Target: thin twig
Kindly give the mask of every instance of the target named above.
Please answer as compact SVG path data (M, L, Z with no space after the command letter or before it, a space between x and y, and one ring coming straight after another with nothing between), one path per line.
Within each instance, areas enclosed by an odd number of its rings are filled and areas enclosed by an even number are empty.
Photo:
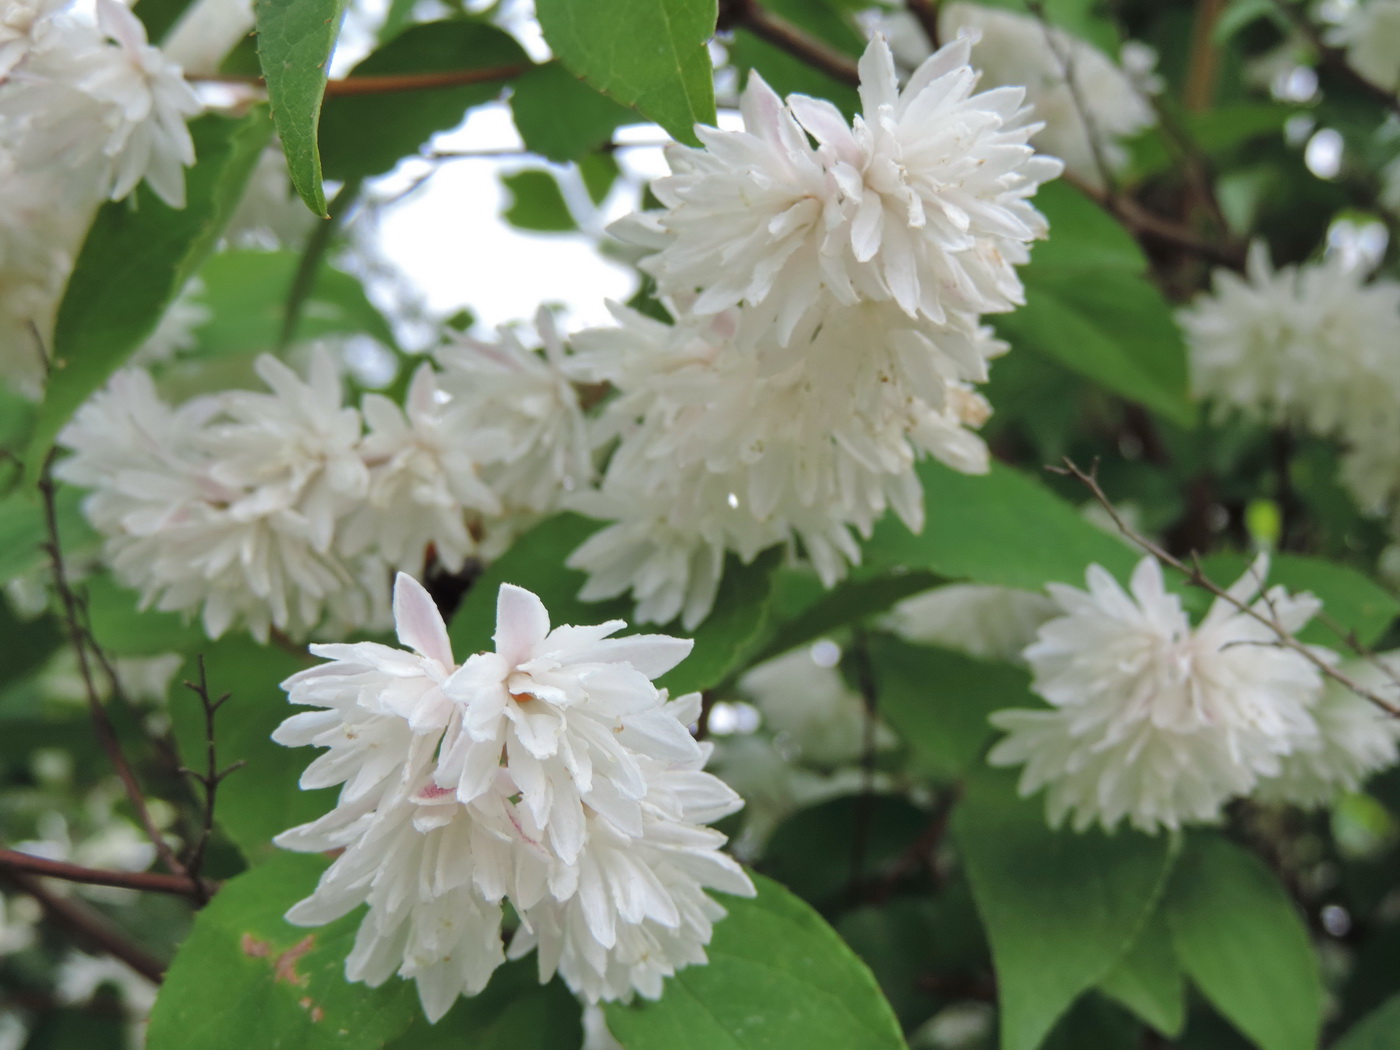
M413 92L511 80L534 68L532 64L518 63L508 65L438 72L354 76L328 81L325 90L325 97L346 97ZM265 87L265 79L255 75L186 73L186 79L195 82L242 85L252 87Z
M49 920L69 931L82 946L95 948L111 955L154 983L162 982L165 965L130 939L99 913L77 901L54 894L35 876L12 870L3 872L4 880L39 903Z
M721 0L719 26L727 28L741 28L832 78L858 88L860 79L857 63L849 56L807 33L792 23L772 13L754 0Z
M963 785L956 781L938 796L928 823L918 837L893 864L883 879L874 885L868 895L870 903L879 906L887 901L902 879L914 872L922 864L927 864L937 884L941 879L936 867L935 854L945 835L954 809L963 792Z
M1198 0L1192 31L1189 62L1184 101L1186 108L1192 112L1202 112L1210 108L1215 93L1221 52L1214 42L1215 28L1224 5L1223 0Z
M0 848L0 871L8 873L20 872L49 877L82 884L105 886L188 897L197 895L196 885L189 878L156 872L136 872L91 868L66 862L56 861L9 849Z
M1400 94L1372 81L1354 68L1348 60L1345 51L1326 42L1319 28L1311 19L1305 9L1289 0L1273 0L1274 5L1294 26L1317 53L1322 64L1376 101L1380 102L1396 114L1400 116Z
M937 50L941 45L941 35L938 22L938 12L939 0L906 0L906 7L921 27L933 50Z
M56 508L56 490L51 471L54 453L50 453L40 474L38 485L43 504L47 534L46 548L51 561L53 581L63 609L63 618L77 661L96 735L100 744L116 772L143 829L152 842L162 863L172 874L188 877L188 873L154 823L139 784L123 752L116 731L97 688L89 658L89 651L98 652L98 647L82 623L79 601L69 581L63 557Z
M1400 707L1360 684L1354 678L1339 670L1311 646L1301 643L1281 621L1269 596L1264 592L1265 613L1255 605L1241 600L1211 580L1204 572L1199 555L1192 553L1189 564L1138 532L1122 518L1097 480L1097 461L1087 473L1066 456L1063 467L1048 466L1051 472L1074 478L1086 486L1124 536L1147 553L1183 575L1187 584L1206 591L1267 628L1274 634L1278 645L1299 654L1325 676L1395 717L1400 717Z
M1126 194L1111 195L1066 172L1061 176L1066 182L1091 199L1123 225L1138 240L1151 240L1182 249L1238 271L1243 271L1246 251L1242 245L1231 243L1217 245L1201 238L1191 231L1153 213L1143 207L1132 197Z
M205 902L211 894L199 876L208 844L212 836L218 785L229 775L247 763L241 760L221 770L218 766L215 739L215 721L218 710L230 699L231 694L225 693L214 700L209 690L204 656L201 652L197 658L199 677L198 683L187 682L183 684L200 699L204 714L206 745L206 767L203 773L183 767L178 771L190 777L202 786L204 794L203 818L200 833L189 854L186 864L190 879L198 886Z

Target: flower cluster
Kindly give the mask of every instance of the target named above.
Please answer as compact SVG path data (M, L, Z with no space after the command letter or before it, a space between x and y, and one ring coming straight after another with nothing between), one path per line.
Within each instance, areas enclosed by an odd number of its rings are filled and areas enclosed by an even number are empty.
M939 6L938 27L944 41L966 36L972 41L971 64L979 71L982 86L1023 85L1028 103L1044 127L1032 138L1036 148L1061 159L1071 175L1100 188L1106 175L1121 169L1128 159L1122 142L1157 122L1147 94L1156 88L1155 55L1147 46L1135 43L1124 46L1120 66L1093 45L1031 15L960 0ZM889 35L897 58L911 67L920 63L932 48L918 21L907 12L878 12L868 18L876 29Z
M44 345L31 334L50 332L57 299L91 215L103 198L123 199L143 180L169 206L184 207L184 168L194 163L194 146L185 122L203 108L177 65L148 43L143 23L120 0L95 0L96 23L79 15L70 0L9 0L0 7L0 182L5 188L5 206L0 211L0 372L26 392L34 393L43 375Z
M1237 409L1255 418L1300 424L1320 436L1339 437L1347 447L1342 476L1364 511L1396 513L1395 530L1400 535L1400 355L1394 351L1395 333L1400 327L1400 282L1381 277L1367 282L1364 269L1349 266L1339 254L1318 263L1272 269L1266 248L1257 242L1250 249L1245 277L1221 269L1215 274L1213 294L1203 294L1177 314L1190 348L1192 378L1197 392L1223 409Z
M587 1001L659 997L663 977L704 960L713 925L725 912L704 890L751 896L754 888L739 866L719 850L725 837L704 825L740 808L740 798L702 768L710 751L686 729L700 714L698 693L671 700L651 683L689 654L691 641L656 635L613 637L625 623L554 627L538 597L508 583L500 588L494 652L479 652L457 666L438 609L417 581L400 574L393 598L399 641L412 652L372 643L311 646L327 663L294 675L285 683L291 702L319 709L290 717L273 736L280 744L327 747L302 775L303 788L342 785L338 805L326 816L278 836L280 846L303 851L343 850L310 896L287 913L294 923L318 926L369 903L347 965L347 977L377 986L395 972L415 980L429 1020L440 1018L460 994L476 994L503 961L502 902L508 899L521 923L508 944L511 958L537 950L541 981L557 973Z
M1333 22L1327 34L1328 42L1345 49L1348 63L1361 75L1374 84L1383 88L1400 89L1400 0L1344 0L1340 2L1323 5L1320 13Z
M559 370L562 352L546 316L538 324L549 349L541 355L507 332L498 344L463 341L440 352L438 369L425 362L414 375L403 406L379 394L367 394L358 408L345 403L341 380L329 354L317 351L306 379L269 355L256 363L269 392L231 391L172 407L161 399L148 372L122 372L78 413L59 439L73 454L57 467L60 478L91 489L84 506L89 519L104 537L106 557L118 576L160 609L201 612L206 631L215 638L238 622L263 639L272 628L302 636L324 623L338 630L373 624L394 569L421 573L428 564L456 573L468 559L500 550L530 519L552 508L558 491L589 480L578 400Z
M578 509L614 521L573 554L571 564L590 573L585 598L634 593L640 619L664 622L679 614L689 628L709 613L726 550L746 559L779 542L799 547L829 586L860 556L857 540L891 506L912 529L922 528L923 501L913 462L929 454L967 473L986 470L987 449L972 431L991 411L972 385L986 380L988 360L1006 349L980 322L981 314L1011 309L1023 299L1016 268L1047 227L1028 199L1061 165L1034 153L1020 88L977 93L964 39L930 57L900 90L889 47L877 37L860 61L862 112L851 125L827 102L794 95L783 101L755 74L742 96L743 131L698 130L705 149L670 148L671 175L653 185L664 210L626 221L618 232L650 253L643 260L672 316L670 325L618 308L619 328L583 332L576 340L576 376L617 390L594 432L595 444L614 448L599 489L579 496Z
M1049 703L1049 709L1005 710L991 717L1008 734L988 756L993 765L1024 765L1020 783L1023 795L1047 788L1047 815L1054 826L1068 819L1081 831L1097 821L1109 830L1124 820L1146 831L1217 819L1228 800L1254 792L1312 805L1396 760L1400 721L1385 718L1360 697L1327 689L1319 669L1299 652L1281 645L1272 629L1221 597L1193 628L1177 596L1166 591L1159 562L1149 556L1136 567L1127 592L1097 564L1088 568L1088 592L1053 583L1048 589L1061 614L1044 624L1024 655L1033 673L1033 689ZM1261 558L1228 592L1235 602L1249 605L1295 634L1315 615L1321 604L1309 594L1289 595L1281 586L1263 590L1267 565ZM1331 651L1314 649L1320 660L1334 661Z

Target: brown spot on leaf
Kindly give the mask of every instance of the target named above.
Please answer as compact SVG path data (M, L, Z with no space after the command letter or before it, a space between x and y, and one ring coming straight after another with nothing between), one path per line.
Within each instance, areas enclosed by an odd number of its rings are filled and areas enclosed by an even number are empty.
M245 932L242 936L240 944L241 949L245 955L251 958L259 958L268 956L271 951L271 943L254 937L251 933Z
M313 1023L322 1021L325 1015L324 1010L317 1005L310 997L303 997L299 1002L300 1006L309 1012L311 1019Z
M315 935L309 935L279 955L273 965L275 981L284 981L295 986L305 985L309 978L296 972L296 964L314 947Z

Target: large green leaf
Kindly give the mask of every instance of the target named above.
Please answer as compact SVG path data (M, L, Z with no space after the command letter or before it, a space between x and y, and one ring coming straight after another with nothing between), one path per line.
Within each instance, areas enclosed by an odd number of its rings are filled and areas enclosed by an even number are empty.
M508 223L519 228L537 232L554 233L574 231L577 225L557 181L552 173L544 170L530 169L503 175L502 180L509 202L502 216Z
M192 651L209 643L200 626L179 613L140 608L140 593L120 585L110 574L102 573L83 581L89 625L96 641L105 651L119 655L152 655L174 651Z
M542 986L537 979L537 962L532 955L504 965L494 974L487 988L476 996L459 1000L449 1013L433 1025L420 1016L404 1034L390 1044L392 1050L578 1050L583 1038L580 1003L558 979Z
M892 515L882 520L864 549L864 562L873 567L903 566L912 569L927 569L945 577L1038 591L1050 580L1083 586L1086 567L1095 562L1125 580L1138 558L1122 542L1088 522L1075 508L1034 479L996 461L987 475L964 475L929 459L917 469L925 490L926 523L922 532L914 535Z
M1208 1001L1262 1050L1315 1050L1318 1042L1324 994L1315 957L1305 925L1280 883L1257 858L1216 835L1199 836L1185 849L1163 904L1179 963Z
M1176 959L1169 930L1159 907L1130 950L1099 985L1099 990L1129 1009L1140 1018L1171 1039L1179 1035L1186 1022L1186 988L1185 977Z
M1334 1044L1332 1050L1400 1050L1400 994L1396 994L1356 1024Z
M483 69L500 69L502 78L480 83L418 90L332 97L327 100L320 118L320 151L326 177L344 181L390 172L402 157L416 153L435 133L459 125L468 109L499 97L507 77L531 68L529 58L512 36L492 26L469 20L452 20L412 26L353 68L348 79L369 75L445 73Z
M1010 707L1041 706L1030 694L1028 673L1007 664L988 663L942 649L913 645L885 635L870 639L870 655L875 674L880 716L895 730L910 750L912 766L923 774L940 777L959 776L974 764L994 732L987 719L993 711Z
M228 692L232 698L221 708L215 728L220 766L239 761L247 763L220 784L216 820L250 863L256 864L278 854L270 839L282 830L317 818L334 805L335 788L306 793L297 786L301 772L320 752L312 748L289 749L273 743L269 735L285 718L303 709L290 707L279 683L287 676L311 664L311 660L272 646L261 646L242 633L202 645L210 690L216 696ZM186 689L172 697L171 716L178 743L188 765L202 762L206 740L202 706ZM184 668L179 680L198 681L198 672L192 659Z
M550 62L537 67L515 81L510 100L515 124L527 149L556 162L577 161L608 142L617 126L640 121L639 114L601 94L580 80L559 62Z
M629 1050L789 1050L899 1050L905 1046L896 1018L871 973L815 911L776 883L756 875L757 899L723 898L730 915L716 926L706 965L688 967L667 981L660 1001L606 1005L609 1029Z
M291 285L299 268L300 254L293 251L238 250L222 252L210 258L198 274L205 287L200 299L212 316L198 331L198 353L204 357L269 352L278 344ZM299 316L293 339L307 339L329 334L365 333L388 346L396 342L387 321L368 298L359 279L329 265L320 266Z
M1049 239L1034 246L1032 266L1044 268L1095 267L1144 274L1148 269L1148 260L1137 243L1121 224L1092 199L1062 182L1053 182L1039 188L1033 203L1045 216L1050 225Z
M1381 636L1400 613L1400 602L1382 587L1354 569L1321 559L1289 554L1272 556L1266 583L1283 585L1292 593L1309 591L1324 603L1321 616L1301 632L1300 638L1308 643L1326 645L1340 650L1346 648L1343 639L1323 621L1323 617L1334 622L1344 632L1354 632L1362 646L1370 646ZM1238 554L1218 554L1203 559L1203 569L1213 581L1227 587L1248 571L1252 560Z
M599 91L625 105L632 106L680 140L697 145L693 130L695 123L715 124L712 65L706 44L716 29L717 0L593 0L585 5L574 0L537 0L536 12L547 43L562 62Z
M1163 891L1175 857L1170 839L1125 832L1109 835L1096 830L1082 834L1049 830L1040 805L1017 798L1012 778L987 772L971 779L951 825L991 944L997 980L1002 1050L1035 1050L1075 999L1109 975L1137 938Z
M259 62L266 82L273 118L286 156L291 179L303 200L318 217L327 217L318 140L318 127L330 63L347 5L347 0L255 0L254 7Z
M209 114L189 124L198 160L186 175L187 207L173 210L142 185L126 202L109 202L101 208L83 246L58 310L54 333L53 366L30 446L30 465L36 472L57 434L80 404L116 371L156 327L161 316L213 248L232 213L272 130L265 109L258 107L240 121Z
M344 964L361 916L356 913L314 930L291 926L281 917L290 906L311 892L327 862L322 857L284 854L229 881L201 913L169 969L151 1018L147 1040L148 1050L329 1050L378 1050L406 1029L419 1010L413 987L396 979L377 990L345 981Z

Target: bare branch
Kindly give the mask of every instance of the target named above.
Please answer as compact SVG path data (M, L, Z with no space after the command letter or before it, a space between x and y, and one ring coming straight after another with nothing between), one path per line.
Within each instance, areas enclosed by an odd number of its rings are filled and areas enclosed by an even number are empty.
M190 851L186 864L190 879L198 889L202 902L207 901L212 892L199 877L208 843L212 836L218 785L230 774L247 763L240 761L220 771L218 765L215 738L215 719L218 711L230 698L231 694L226 693L214 700L209 690L204 656L201 652L197 659L199 678L197 683L185 682L184 686L199 698L204 712L206 747L206 767L203 773L181 767L180 771L201 785L204 793L203 818L199 836Z
M47 537L46 548L51 560L52 575L62 608L62 617L75 653L96 735L101 746L115 770L142 827L152 842L163 865L173 874L188 878L187 872L153 821L140 786L126 758L95 681L89 655L101 651L83 624L80 603L70 583L62 554L55 499L56 489L51 470L54 453L50 453L41 472L38 483L44 509ZM99 656L100 661L114 684L117 677L104 656Z
M325 97L345 97L413 92L511 80L532 69L533 64L518 63L507 65L437 72L405 74L367 75L327 81ZM186 73L186 79L193 82L228 84L252 87L265 87L264 78L255 75Z
M0 848L0 871L8 873L20 872L49 877L82 884L97 885L191 897L198 897L200 891L192 880L184 877L155 872L134 872L92 868L35 856L19 851Z
M33 898L40 904L49 920L67 930L81 946L95 948L115 957L152 982L161 983L166 966L109 922L104 916L78 901L58 896L50 891L38 877L15 870L2 871L4 881Z
M1193 552L1189 565L1137 531L1122 518L1098 482L1096 461L1087 473L1066 456L1063 467L1046 467L1052 472L1075 478L1086 486L1124 536L1147 553L1182 574L1189 585L1206 591L1267 628L1273 633L1279 646L1295 652L1311 664L1323 675L1395 717L1400 717L1400 707L1359 683L1355 679L1338 669L1311 646L1301 643L1281 621L1270 597L1264 591L1266 612L1236 597L1210 579L1204 572L1198 555Z

